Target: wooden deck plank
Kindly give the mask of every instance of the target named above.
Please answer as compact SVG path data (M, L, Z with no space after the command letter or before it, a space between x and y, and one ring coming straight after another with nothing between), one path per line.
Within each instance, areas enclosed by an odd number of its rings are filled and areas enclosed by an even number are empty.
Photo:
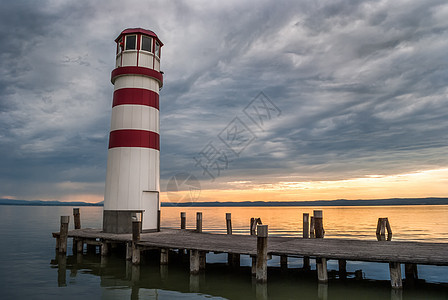
M385 262L392 262L437 265L448 265L448 243L405 242L395 241L376 241L341 239L306 239L291 237L268 237L268 254L273 255L320 257L331 259L342 259L356 261ZM190 249L204 251L256 255L256 236L244 235L235 235L203 233L198 233L188 230L165 229L160 232L142 233L138 245L143 248L157 248ZM132 234L114 234L104 233L97 229L79 229L69 231L67 236L85 239L98 239L110 242L131 242ZM58 232L53 234L57 236Z

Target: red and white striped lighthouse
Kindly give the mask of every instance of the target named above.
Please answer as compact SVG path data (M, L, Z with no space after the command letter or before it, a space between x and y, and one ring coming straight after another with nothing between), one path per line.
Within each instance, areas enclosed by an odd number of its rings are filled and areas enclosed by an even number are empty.
M111 75L111 81L114 86L110 135L109 144L103 218L103 232L123 233L132 232L132 218L142 218L142 229L158 230L159 225L159 213L160 209L159 194L159 92L163 83L163 74L160 70L160 60L162 43L154 32L139 28L133 28L122 31L115 41L117 45L116 50L116 66Z

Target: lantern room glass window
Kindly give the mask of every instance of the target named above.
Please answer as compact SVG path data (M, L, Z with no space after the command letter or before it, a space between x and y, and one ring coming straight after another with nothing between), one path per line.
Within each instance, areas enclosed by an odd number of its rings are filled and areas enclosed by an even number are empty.
M123 44L123 38L120 38L120 39L117 44L117 54L121 53Z
M126 36L125 50L135 50L136 48L136 35L128 35L130 36Z
M147 36L142 35L141 46L141 50L142 50L146 51L151 52L152 48L152 38L151 38Z
M160 45L156 40L155 45L155 55L158 57L160 57Z

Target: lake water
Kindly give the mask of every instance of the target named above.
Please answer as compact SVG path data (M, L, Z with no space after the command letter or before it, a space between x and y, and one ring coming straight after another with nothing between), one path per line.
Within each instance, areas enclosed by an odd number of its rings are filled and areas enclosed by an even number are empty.
M302 260L298 258L289 258L287 272L279 270L279 257L274 257L269 261L268 284L260 286L254 283L250 273L250 257L241 256L241 268L234 269L226 265L226 254L208 254L206 272L198 276L189 276L188 260L176 262L161 268L151 253L144 258L140 267L131 266L118 253L102 259L99 254L90 253L80 256L73 256L70 241L67 258L59 257L55 254L55 242L50 233L59 230L60 215L72 215L72 207L0 206L0 299L348 299L448 299L448 266L418 266L419 278L423 280L412 286L405 284L403 291L398 294L390 289L388 264L357 262L347 262L348 279L341 280L331 274L338 268L337 261L328 261L330 279L328 285L318 285L314 271L315 265L311 259L311 273L302 271ZM301 236L302 216L304 212L312 213L314 209L323 209L326 238L355 238L376 241L375 231L378 217L388 217L393 231L393 240L404 240L438 242L448 243L448 206L390 206L384 207L327 207L199 208L162 208L162 227L178 228L180 224L180 211L187 212L187 227L194 228L196 211L203 212L203 230L208 232L225 233L225 213L232 213L233 234L248 234L250 217L261 217L263 224L269 225L269 235ZM82 227L100 228L102 223L102 207L80 207ZM362 280L356 279L353 273L361 269ZM73 228L72 216L69 228Z

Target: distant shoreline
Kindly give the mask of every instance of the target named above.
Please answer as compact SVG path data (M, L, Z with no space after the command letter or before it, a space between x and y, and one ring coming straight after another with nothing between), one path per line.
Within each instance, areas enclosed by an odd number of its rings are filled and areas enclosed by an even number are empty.
M160 203L162 207L289 207L312 206L382 206L417 205L448 205L448 198L442 198L431 197L427 198L399 198L381 199L359 200L348 200L344 199L332 200L300 201L253 201L231 202L187 202L183 203L165 202ZM103 202L94 203L82 202L69 202L53 201L31 200L0 199L0 205L33 206L103 206Z

